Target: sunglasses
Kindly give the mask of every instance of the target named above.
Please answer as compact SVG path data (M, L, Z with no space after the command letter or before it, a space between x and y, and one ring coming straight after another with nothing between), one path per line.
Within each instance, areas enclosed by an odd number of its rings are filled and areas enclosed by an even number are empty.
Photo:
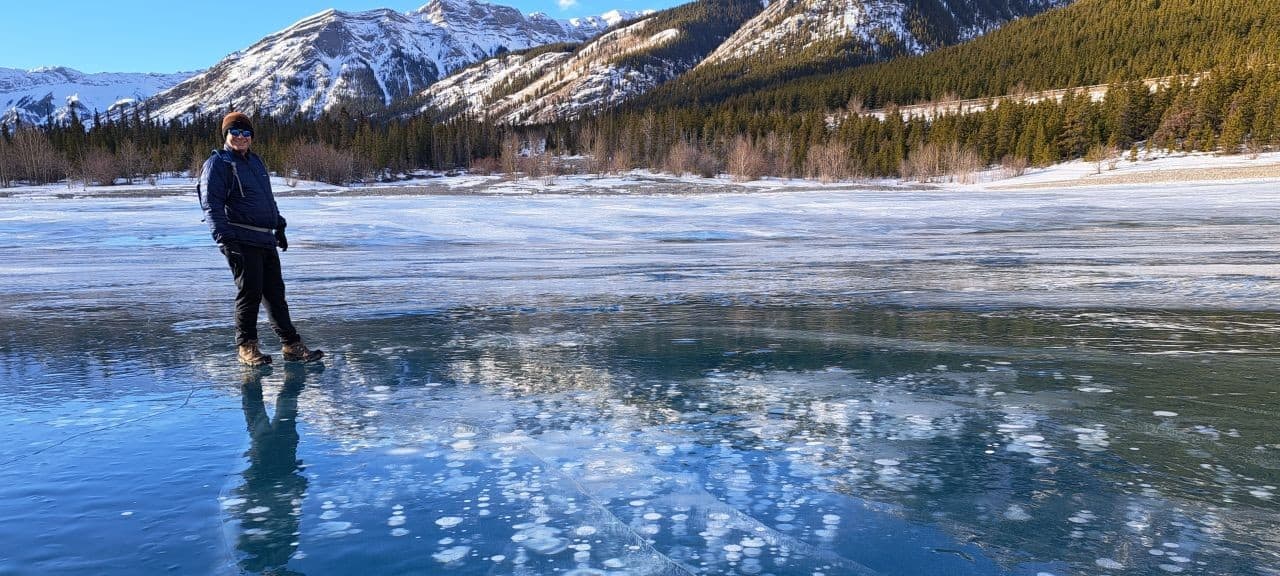
M228 130L228 134L232 136L239 137L252 137L253 133L252 130L232 128Z

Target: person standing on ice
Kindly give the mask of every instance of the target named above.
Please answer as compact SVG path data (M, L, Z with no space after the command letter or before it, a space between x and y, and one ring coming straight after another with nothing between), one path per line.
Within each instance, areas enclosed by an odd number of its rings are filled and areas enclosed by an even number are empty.
M222 149L214 150L203 166L197 190L205 217L213 237L230 266L237 289L235 304L236 341L239 362L251 366L271 364L271 357L259 350L257 321L260 303L265 302L271 326L282 342L282 355L286 361L314 362L323 358L323 351L308 349L290 319L278 251L287 251L286 221L280 214L274 199L266 166L259 156L249 151L254 134L250 119L242 113L232 112L224 117L220 127L224 142Z

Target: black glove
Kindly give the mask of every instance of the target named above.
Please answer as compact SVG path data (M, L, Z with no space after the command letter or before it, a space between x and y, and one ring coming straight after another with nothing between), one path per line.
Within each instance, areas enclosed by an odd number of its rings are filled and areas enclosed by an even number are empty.
M277 242L279 248L282 252L287 250L288 246L288 242L283 228L278 228L280 229L276 229L274 235Z

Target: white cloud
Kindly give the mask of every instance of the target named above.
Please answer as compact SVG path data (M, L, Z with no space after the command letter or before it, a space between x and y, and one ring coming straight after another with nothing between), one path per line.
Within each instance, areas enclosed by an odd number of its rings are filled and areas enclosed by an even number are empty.
M561 9L567 9L572 7L577 4L577 0L557 0L558 4Z

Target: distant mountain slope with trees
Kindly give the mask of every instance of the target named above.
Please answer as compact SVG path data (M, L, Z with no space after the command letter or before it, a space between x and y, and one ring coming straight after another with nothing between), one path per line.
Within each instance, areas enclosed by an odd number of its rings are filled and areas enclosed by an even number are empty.
M673 104L713 104L734 96L780 85L794 80L939 49L1001 27L1011 20L1035 15L1073 0L953 0L944 3L939 0L903 0L875 5L855 1L847 3L806 0L780 0L770 5L771 13L764 13L737 35L766 35L767 50L749 50L747 54L718 54L685 76L662 87L637 102L638 106ZM854 29L848 29L846 10L854 10L859 22ZM789 30L797 21L805 23ZM754 37L740 42L755 42ZM770 17L774 22L760 22Z
M970 98L1001 95L1023 90L1039 90L1126 81L1150 77L1199 72L1222 66L1280 63L1280 4L1255 0L1079 0L1072 4L1031 18L1020 19L972 41L917 56L789 78L744 90L703 84L702 94L724 93L723 101L736 108L797 111L841 108L854 99L867 107L912 103L951 97ZM696 101L708 102L707 97L691 98L695 86L674 86L637 102L641 106L677 106ZM780 61L770 65L785 70L790 64ZM814 64L800 61L796 66L812 68Z

